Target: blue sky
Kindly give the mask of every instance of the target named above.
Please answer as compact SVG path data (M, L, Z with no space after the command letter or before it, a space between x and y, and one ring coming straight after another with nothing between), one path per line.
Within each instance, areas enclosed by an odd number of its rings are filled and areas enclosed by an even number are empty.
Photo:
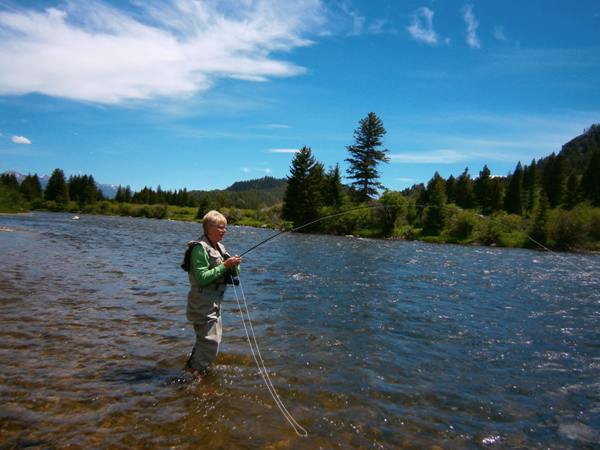
M359 120L372 111L381 117L387 130L384 142L393 160L380 168L382 183L391 190L430 180L434 172L459 175L466 166L475 177L486 163L496 175L506 175L520 160L524 163L560 150L560 146L600 119L600 4L597 0L461 1L366 0L322 1L314 0L230 1L0 1L0 170L49 174L57 166L69 174L91 174L101 183L128 184L138 190L145 185L167 189L222 189L235 181L269 176L286 177L295 151L306 144L327 167L344 162Z

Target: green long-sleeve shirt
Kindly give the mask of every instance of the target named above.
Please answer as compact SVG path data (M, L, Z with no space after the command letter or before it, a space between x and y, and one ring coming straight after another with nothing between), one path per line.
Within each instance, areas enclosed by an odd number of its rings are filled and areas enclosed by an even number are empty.
M191 256L191 260L190 269L194 275L199 285L206 286L215 282L226 274L228 270L223 263L211 268L208 255L206 251L202 245L197 245L192 249ZM231 269L231 271L234 275L239 275L239 265Z

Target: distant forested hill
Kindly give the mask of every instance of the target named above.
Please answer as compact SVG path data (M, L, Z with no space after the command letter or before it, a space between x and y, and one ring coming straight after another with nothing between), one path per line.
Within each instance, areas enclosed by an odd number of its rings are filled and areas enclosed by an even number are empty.
M600 150L600 124L594 124L582 134L563 145L560 155L564 158L566 163L577 173L583 173L587 167L594 152Z
M287 180L267 176L259 179L236 182L224 190L199 191L190 191L189 195L193 199L195 204L202 204L206 198L213 208L229 207L256 209L262 207L268 207L276 204L282 202L287 184Z
M287 184L287 179L281 179L268 176L258 179L243 181L239 181L234 183L224 190L238 192L257 190L280 190L284 191Z

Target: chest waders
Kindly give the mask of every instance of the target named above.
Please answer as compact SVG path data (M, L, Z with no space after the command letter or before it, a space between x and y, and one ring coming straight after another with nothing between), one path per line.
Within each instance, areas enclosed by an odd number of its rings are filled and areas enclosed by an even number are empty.
M226 285L223 277L219 277L212 283L202 287L198 282L193 270L189 270L188 275L190 286L188 297L186 313L187 319L193 324L196 340L190 357L186 366L202 374L206 372L209 365L213 362L217 355L222 337L221 305ZM208 268L212 269L222 264L228 255L224 247L218 242L218 250L212 247L204 235L199 241L191 241L188 245L189 256L188 267L192 258L192 253L201 251L206 252L209 264Z

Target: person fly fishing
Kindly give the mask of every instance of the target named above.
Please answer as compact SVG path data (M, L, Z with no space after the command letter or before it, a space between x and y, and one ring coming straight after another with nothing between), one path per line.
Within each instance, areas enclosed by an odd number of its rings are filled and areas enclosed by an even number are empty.
M202 219L203 235L197 240L190 241L181 266L188 274L190 289L188 294L186 314L187 318L193 325L196 337L195 345L187 362L186 367L200 382L206 374L209 365L213 362L217 355L222 335L221 304L227 284L233 284L237 282L241 257L236 255L231 257L221 242L227 230L227 220L219 211L211 210Z

